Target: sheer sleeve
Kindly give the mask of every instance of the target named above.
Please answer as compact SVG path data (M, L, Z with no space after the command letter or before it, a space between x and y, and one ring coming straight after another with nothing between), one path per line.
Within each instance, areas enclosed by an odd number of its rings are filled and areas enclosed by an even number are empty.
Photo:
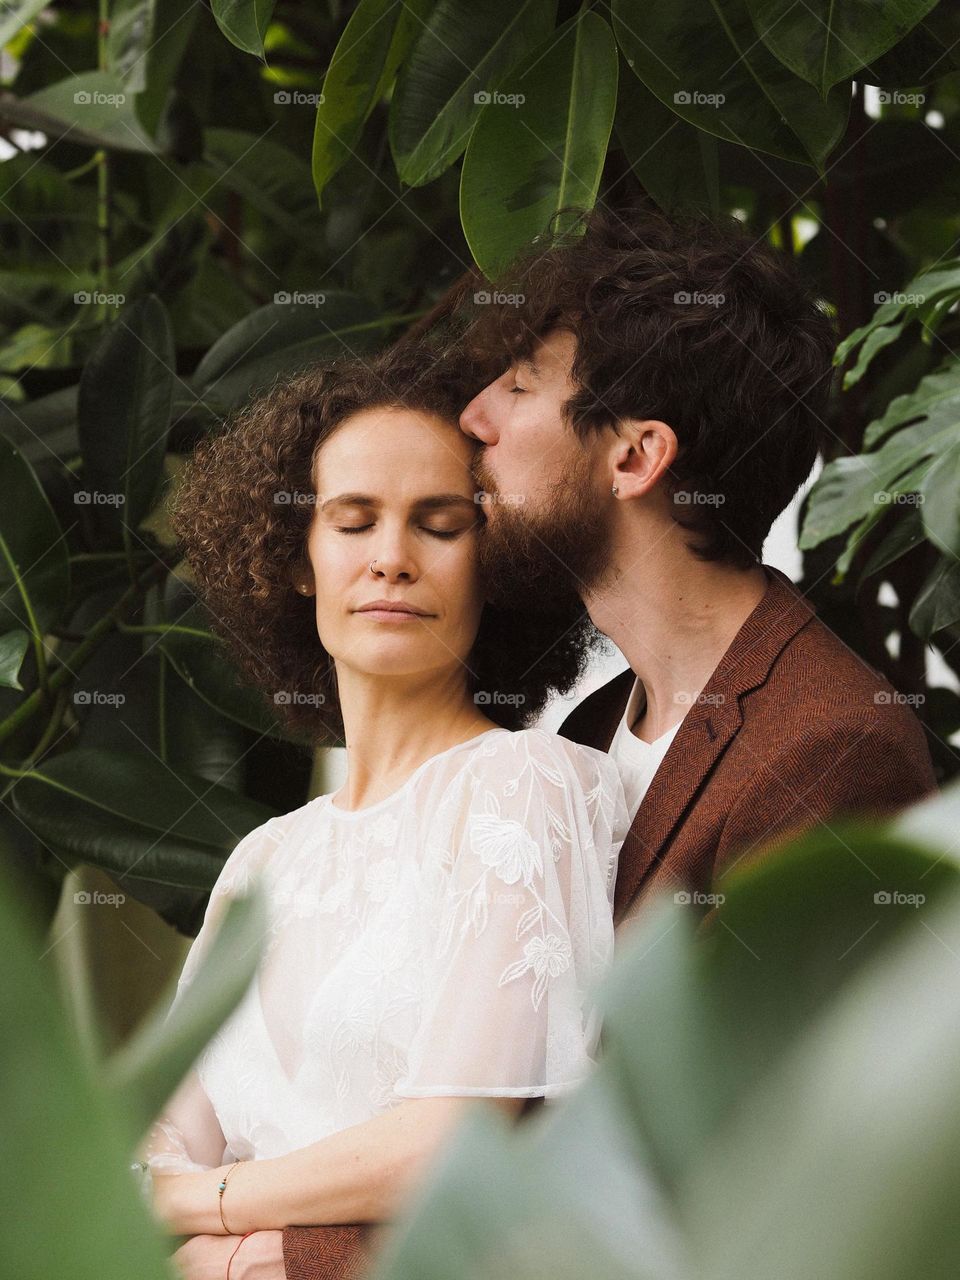
M156 1173L194 1172L218 1167L232 1159L214 1107L204 1088L198 1068L202 1053L155 1119L138 1152L139 1156ZM275 818L243 837L229 856L211 893L202 924L186 955L166 1019L170 1020L203 962L232 897L249 891L255 879L260 859L252 855L271 846L271 838L277 830Z
M613 959L613 900L618 854L631 824L616 763L604 753L536 728L489 739L448 787L429 826L425 847L433 850L439 859L436 917L428 931L420 1022L408 1050L406 1071L394 1088L399 1097L436 1095L555 1096L566 1092L586 1074L594 1060L601 1026L591 993Z

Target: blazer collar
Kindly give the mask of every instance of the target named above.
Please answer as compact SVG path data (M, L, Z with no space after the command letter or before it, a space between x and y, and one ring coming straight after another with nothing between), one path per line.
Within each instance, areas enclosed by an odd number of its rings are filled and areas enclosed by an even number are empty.
M706 776L742 723L740 697L765 682L773 664L787 643L815 615L812 607L785 574L771 566L762 565L770 582L764 595L742 625L702 691L696 704L687 712L637 812L620 853L614 905L614 919L617 924L637 892L644 875L694 801ZM629 669L608 684L609 696L599 705L590 744L607 751L624 712L635 677Z

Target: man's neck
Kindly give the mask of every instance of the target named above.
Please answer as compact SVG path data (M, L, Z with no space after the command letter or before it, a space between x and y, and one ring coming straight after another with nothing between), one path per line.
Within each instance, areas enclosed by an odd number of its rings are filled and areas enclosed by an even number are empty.
M643 686L639 716L631 727L633 734L650 743L681 721L704 688L741 627L765 594L769 580L760 564L743 571L712 562L694 561L686 551L682 559L634 569L633 574L612 571L603 585L584 600L594 624L618 646Z

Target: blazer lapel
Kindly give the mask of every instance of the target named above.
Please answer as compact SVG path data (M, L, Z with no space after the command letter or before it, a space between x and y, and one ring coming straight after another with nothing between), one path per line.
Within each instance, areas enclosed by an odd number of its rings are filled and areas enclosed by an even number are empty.
M713 767L742 724L740 697L766 680L773 662L790 639L809 621L814 611L787 576L771 566L762 565L770 580L767 591L740 629L692 708L687 712L637 812L620 853L614 903L614 921L619 924L625 910L637 894L645 874L697 798ZM585 734L582 720L577 726L576 739L607 751L625 709L634 678L629 669L609 684L610 696L600 702Z

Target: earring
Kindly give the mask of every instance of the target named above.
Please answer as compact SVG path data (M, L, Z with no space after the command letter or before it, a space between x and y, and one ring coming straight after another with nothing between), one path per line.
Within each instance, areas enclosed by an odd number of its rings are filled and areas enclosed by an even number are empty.
M612 493L615 497L618 493L618 487L613 485L612 489Z

